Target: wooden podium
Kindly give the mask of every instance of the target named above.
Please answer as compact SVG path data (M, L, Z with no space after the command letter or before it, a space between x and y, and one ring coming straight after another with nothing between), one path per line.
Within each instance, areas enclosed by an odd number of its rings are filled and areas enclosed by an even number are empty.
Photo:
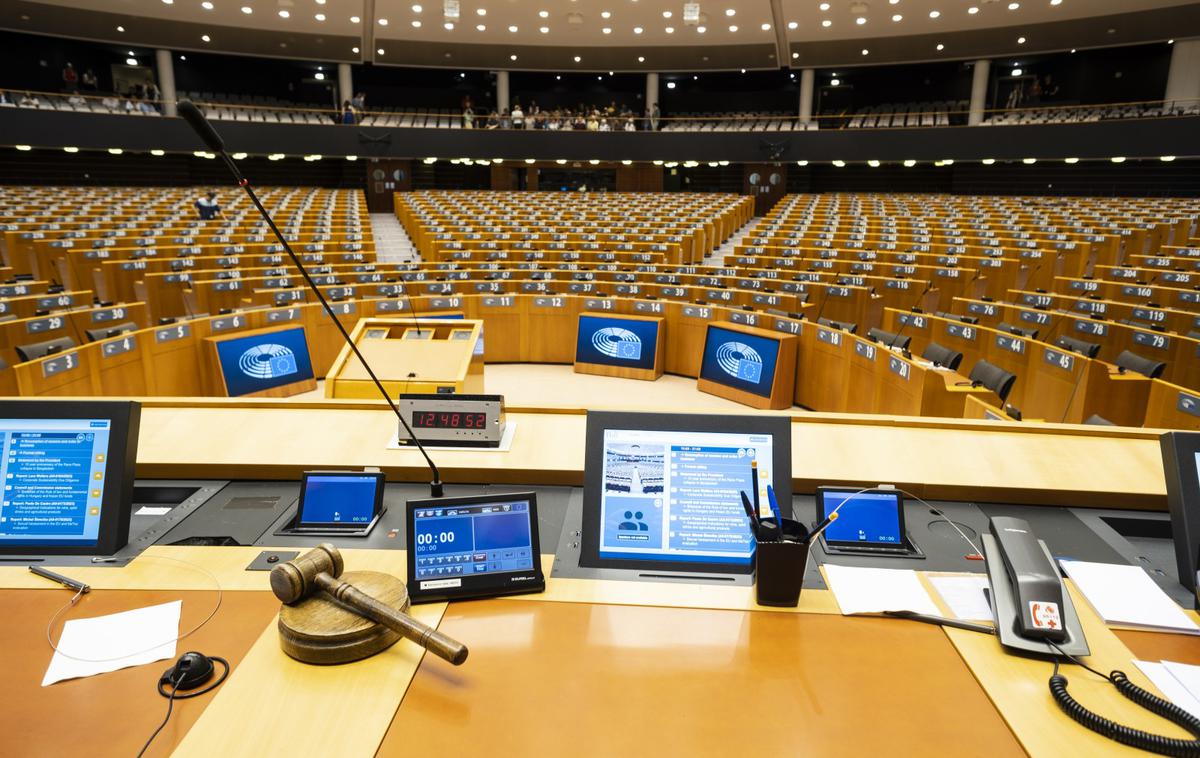
M797 364L797 339L795 335L729 322L710 322L707 327L703 357L697 387L699 391L723 397L757 409L784 409L792 406ZM739 365L752 362L736 350L754 350L744 345L730 351L728 355L720 354L721 346L715 343L725 337L721 335L729 336L746 335L753 340L770 341L775 349L774 364L758 362L760 374L754 375L754 383L770 382L770 394L764 395L743 388L748 382L738 379L736 374L740 369L735 365L725 365L729 361ZM710 362L721 364L712 370L705 372Z
M359 319L351 334L351 339L368 362L391 397L409 393L434 394L464 393L483 394L483 354L481 341L482 321L423 318L372 318ZM375 399L379 394L365 369L347 346L343 346L326 376L325 396L335 398Z

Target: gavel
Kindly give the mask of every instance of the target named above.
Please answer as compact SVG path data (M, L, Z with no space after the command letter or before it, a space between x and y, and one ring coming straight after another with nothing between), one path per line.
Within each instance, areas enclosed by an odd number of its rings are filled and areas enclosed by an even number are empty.
M293 604L309 596L318 590L324 590L337 601L363 616L381 624L455 665L460 665L466 660L469 651L465 645L366 594L352 585L338 579L343 570L343 560L338 549L330 543L321 543L317 547L298 557L274 567L269 575L272 592L285 604Z

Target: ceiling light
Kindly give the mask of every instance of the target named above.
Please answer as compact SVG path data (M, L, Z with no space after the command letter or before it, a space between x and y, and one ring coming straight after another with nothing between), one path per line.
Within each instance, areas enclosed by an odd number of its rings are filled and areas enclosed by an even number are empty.
M202 41L206 42L206 43L211 41L211 37L206 34L201 36Z
M276 161L284 159L285 155L281 153L274 153L268 155L268 160L272 161Z
M1167 42L1167 44L1172 45L1174 44L1175 40L1173 39L1169 39Z
M360 52L360 48L358 47L353 47L351 51L355 54L359 54Z
M127 58L125 63L129 66L137 66L137 60L134 58Z
M117 26L116 28L118 32L122 33L125 32L125 28L122 26Z
M1172 155L1166 156L1161 156L1159 161L1166 162L1170 162L1174 161L1176 157Z
M377 55L384 56L385 52L383 48L379 48L378 50L377 48Z
M421 13L423 10L422 6L418 4L414 4L412 7L412 11L415 13Z
M1022 69L1018 68L1013 68L1011 74L1013 77L1017 77L1021 76L1023 72Z
M214 6L213 7L213 3L206 1L201 3L203 9L208 10L212 10Z
M940 17L940 11L936 10L933 10L929 12L929 17L933 19L936 19Z
M736 25L730 25L728 30L732 33L736 33L738 30L738 26Z
M319 22L324 22L326 19L326 15L322 13L318 13L313 17Z
M1026 41L1026 37L1022 36L1017 39L1017 44L1024 44Z
M1027 165L1032 165L1037 162L1037 158L1025 158L1021 161Z
M319 81L323 81L325 78L325 74L322 72L317 72L314 76L315 79Z
M604 11L600 14L602 18L607 19L611 17L612 13L608 11ZM542 14L549 15L545 11L541 11Z
M387 26L389 22L388 23L388 19L384 18L380 18L379 20L378 18L378 24L382 26Z
M892 21L895 22L900 22L903 18L904 17L900 14L894 14L892 17Z
M556 163L560 165L564 165L567 161L564 159L556 159Z
M984 165L992 165L996 162L995 159L989 158L985 159L982 159L981 162Z
M518 31L518 27L515 25L510 25L507 30L511 33L515 33Z
M697 33L702 34L706 32L706 27L704 26L698 26L697 29Z
M826 2L824 2L819 5L819 9L822 11L828 11L831 7L830 3Z
M237 152L233 153L231 157L235 160L244 160L247 158L248 154L244 152Z
M358 157L357 155L347 155L345 157L347 161L356 161Z
M635 34L639 34L643 33L643 28L641 27L634 27L633 31Z
M672 81L671 82L667 82L667 88L670 89L675 89L676 87L676 83Z
M487 12L487 10L483 8L478 8L476 11L477 15L482 16L486 16Z
M832 81L830 82L831 86L832 86L836 87L840 85L840 80L836 78L830 80Z
M478 24L476 27L477 31L481 32L486 31L486 26L483 24Z
M182 61L186 61L187 59L185 55L180 55L179 58Z
M844 161L840 160L833 160L832 165L840 168L845 166L846 165Z
M113 155L120 155L123 153L123 149L119 148L108 148L108 152Z
M727 17L731 17L735 15L736 14L736 10L731 8L725 10L725 14Z
M861 16L857 17L855 21L857 25L864 25L867 23L867 19L864 17Z
M940 51L944 50L944 44L940 43L936 45L936 51Z
M665 33L670 34L674 33L675 29L669 26L664 29Z
M867 164L871 167L876 168L880 166L880 161L876 160L868 160Z
M806 160L798 160L796 162L798 166L803 167L807 166L809 162Z
M174 0L162 0L163 3L169 5L173 4Z
M415 28L419 28L422 26L422 22L419 20L412 20L411 25Z
M75 153L79 152L79 148L71 146L66 146L62 149L68 153Z
M1011 11L1019 9L1020 5L1018 2L1010 2L1007 7Z
M1064 158L1064 163L1071 164L1075 164L1079 162L1079 158L1075 157Z
M1061 4L1062 0L1050 0L1050 4L1053 6L1056 6Z
M670 10L666 10L662 12L662 14L663 18L667 19L671 18L673 14Z
M538 12L539 18L548 18L550 12L543 10ZM603 18L608 18L611 14L606 11L601 14Z
M639 63L643 63L646 61L645 60L644 56L639 56L637 60L638 60Z
M578 63L581 62L581 57L577 55L578 56L574 56L574 62Z
M979 8L975 6L973 6L968 8L967 12L971 15L975 15L979 12Z
M771 24L767 23L763 23L760 27L762 31L769 31L771 28Z
M1117 164L1122 163L1127 159L1124 157L1112 157L1110 162Z
M532 164L536 162L536 159L525 159L525 163L528 164Z
M454 28L454 23L452 22L446 21L448 22L444 22L444 28L448 31L452 31Z
M861 52L862 55L865 56L869 55L869 49L864 48Z
M437 157L430 157L429 158L425 158L422 162L427 165L431 165L437 162Z
M241 12L248 15L253 13L253 9L249 6L241 6Z
M131 57L135 56L137 54L133 51L131 50L129 51L128 51L127 55Z
M832 26L832 21L828 19L826 19L822 21L822 26L826 28Z
M165 151L160 149L152 149L149 153L153 156L160 157L165 155Z
M589 164L594 165L598 165L600 161L597 159L591 159L590 161L589 159Z
M791 59L798 59L799 55L799 53L797 52L793 52L791 57L793 58Z
M912 167L916 165L916 161L911 159L903 160L903 167Z
M1073 47L1070 51L1071 54L1075 54L1076 53L1076 49L1074 48Z
M290 12L285 9L280 9L278 12L279 17L286 19L290 17Z
M519 57L515 54L513 54L509 56L511 61L516 61L518 58Z
M794 21L788 23L788 29L793 30L797 29L798 27L798 23Z
M603 34L611 34L612 30L612 29L608 27L605 27L601 30Z
M360 23L360 19L361 20L359 16L351 16L350 19L351 23L355 24Z

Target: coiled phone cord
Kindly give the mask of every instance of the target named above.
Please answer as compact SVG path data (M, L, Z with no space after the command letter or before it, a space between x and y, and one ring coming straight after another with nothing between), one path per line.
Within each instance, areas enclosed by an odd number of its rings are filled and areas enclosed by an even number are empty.
M1065 714L1086 728L1108 738L1126 745L1158 754L1183 758L1200 758L1200 739L1189 740L1165 737L1122 725L1094 713L1075 700L1067 691L1068 679L1058 671L1059 663L1055 660L1053 674L1049 680L1049 689L1056 703ZM1176 705L1149 692L1130 681L1124 672L1117 670L1105 675L1081 663L1053 643L1048 643L1064 656L1112 683L1123 696L1144 708L1184 728L1196 737L1200 738L1200 720Z

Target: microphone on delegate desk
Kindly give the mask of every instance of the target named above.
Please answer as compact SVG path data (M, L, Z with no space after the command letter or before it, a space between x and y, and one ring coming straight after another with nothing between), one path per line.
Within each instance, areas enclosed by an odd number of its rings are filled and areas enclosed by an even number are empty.
M927 280L924 288L908 311L910 318L902 321L901 326L886 346L890 349L894 349L897 344L901 344L900 339L904 330L912 320L911 315L920 311L919 307L924 296L932 288L933 280ZM902 351L907 354L906 357L911 358L911 353L906 350Z
M317 297L322 306L351 351L361 363L380 394L394 413L424 458L433 477L430 485L432 497L442 497L443 486L438 469L390 396L344 327L337 318L330 305L261 202L231 156L226 151L223 140L206 118L190 100L179 100L177 107L178 114L187 122L209 149L220 155L238 183L245 191L254 205L301 274L307 285Z

